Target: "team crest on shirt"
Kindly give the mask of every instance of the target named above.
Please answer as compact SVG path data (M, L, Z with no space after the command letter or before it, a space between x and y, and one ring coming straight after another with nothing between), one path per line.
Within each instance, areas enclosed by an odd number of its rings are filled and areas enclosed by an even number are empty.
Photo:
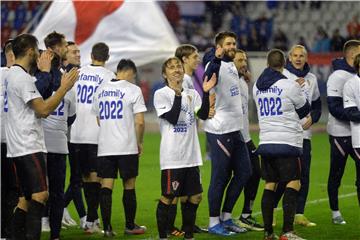
M179 182L178 181L173 181L172 184L173 191L174 189L176 191L179 186Z
M233 85L232 87L231 85L230 92L231 96L235 96L240 94L240 93L239 89L237 85Z

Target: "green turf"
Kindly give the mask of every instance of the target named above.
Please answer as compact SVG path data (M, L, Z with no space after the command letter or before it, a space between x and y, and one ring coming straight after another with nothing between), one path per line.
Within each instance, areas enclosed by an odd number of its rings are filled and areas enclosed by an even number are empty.
M308 199L311 203L307 205L305 213L308 218L317 223L317 227L307 228L296 226L295 228L298 233L305 238L317 240L322 239L356 239L360 240L360 235L359 231L360 227L359 207L356 198L354 162L350 159L347 165L340 190L339 195L345 195L345 197L339 200L341 212L347 223L345 226L336 226L331 223L331 214L328 203L326 186L329 168L329 146L328 139L326 134L315 134L312 141L313 155L311 170L311 184ZM117 180L113 196L112 224L114 229L119 235L114 239L157 239L157 232L155 214L157 200L160 196L159 144L160 142L160 135L155 133L146 133L144 141L144 153L141 157L140 162L140 171L136 186L138 208L137 211L136 223L147 226L148 230L145 235L137 236L123 236L124 220L122 204L122 186L121 181ZM202 178L204 190L204 196L197 215L197 224L205 227L208 223L207 197L207 190L209 182L210 172L210 162L206 161L202 169ZM262 239L264 233L254 232L247 232L249 233L223 238L207 234L197 234L195 239ZM79 229L75 227L61 231L62 239L102 239L102 235L96 235L90 236L86 235ZM254 212L259 214L260 208L260 202L263 185L263 181L259 188L258 195L254 207ZM239 216L242 208L243 198L242 194L233 212L233 216ZM282 211L277 211L277 226L274 231L279 234L281 230L282 218ZM71 214L78 222L78 217L72 203L69 208ZM178 208L177 226L180 226L181 216L180 208ZM200 141L204 153L204 135L200 133ZM50 234L44 233L41 239L48 239ZM256 217L261 221L261 214ZM258 142L256 135L253 141Z

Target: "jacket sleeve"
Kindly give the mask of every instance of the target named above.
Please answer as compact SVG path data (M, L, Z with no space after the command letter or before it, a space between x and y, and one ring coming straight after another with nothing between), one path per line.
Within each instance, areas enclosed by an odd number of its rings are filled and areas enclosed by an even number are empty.
M180 114L181 106L181 101L182 97L180 96L176 96L175 94L173 105L171 109L167 112L161 115L160 117L166 120L170 123L174 125L176 125Z
M43 99L47 99L48 98L52 95L53 89L53 82L51 73L38 71L35 74L36 81L35 82L36 87L43 98Z
M343 97L329 96L328 95L327 100L329 111L336 119L344 121L349 121L349 120L345 113L343 105Z
M209 93L204 91L202 99L202 104L198 112L197 111L197 115L200 119L205 120L208 118L210 106L209 99Z
M312 120L313 124L314 123L318 122L321 116L322 107L321 105L321 101L320 97L314 101L312 101L311 105L311 109L310 113Z

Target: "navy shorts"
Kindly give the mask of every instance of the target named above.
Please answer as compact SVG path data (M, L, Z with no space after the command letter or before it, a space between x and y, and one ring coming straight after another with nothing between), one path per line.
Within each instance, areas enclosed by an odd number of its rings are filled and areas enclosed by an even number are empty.
M139 164L139 158L138 154L133 154L129 155L123 155L107 156L101 157L99 167L98 176L102 178L111 178L116 179L117 177L117 172L119 172L120 176L123 180L127 180L135 177L138 176Z

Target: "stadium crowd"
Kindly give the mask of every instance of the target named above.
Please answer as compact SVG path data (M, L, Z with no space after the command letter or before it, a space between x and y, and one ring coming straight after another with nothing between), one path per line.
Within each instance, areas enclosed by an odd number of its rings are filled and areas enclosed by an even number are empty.
M249 132L248 105L249 100L248 85L252 74L248 71L246 52L237 48L237 34L223 30L216 35L213 47L204 55L203 64L206 68L200 92L194 89L193 74L200 62L198 51L194 45L184 44L178 47L174 55L163 63L161 72L166 85L155 92L154 105L160 124L161 142L160 147L161 193L156 212L157 225L160 239L166 239L171 235L194 240L194 233L206 232L220 236L243 234L250 230L264 231L264 240L303 240L294 231L294 223L309 227L317 225L304 215L309 186L311 155L311 126L319 120L321 113L320 95L316 78L307 63L307 49L302 45L292 46L287 57L282 50L274 48L267 53L267 67L255 82L252 95L256 104L260 131L260 142L257 148L252 141ZM125 234L144 234L148 228L135 223L137 205L135 184L139 169L139 156L142 152L145 121L144 114L147 110L140 87L133 83L137 72L134 62L129 59L120 59L116 74L104 67L109 57L109 48L103 41L92 46L90 66L81 66L79 49L76 43L66 41L65 35L53 31L44 38L46 49L39 51L37 38L30 34L21 34L6 42L4 49L7 65L1 69L1 109L2 125L1 144L2 194L1 237L13 239L40 239L42 231L50 230L50 239L60 239L61 225L76 225L65 207L73 200L79 215L81 228L89 235L103 231L104 237L116 237L111 225L112 205L112 190L119 171L123 184L123 197ZM331 149L328 192L333 224L346 225L339 208L338 193L348 156L355 159L357 196L360 205L360 139L359 135L360 107L359 93L360 83L360 40L348 40L343 47L343 58L333 60L333 71L327 82L327 101L329 109L328 131ZM195 225L196 214L203 192L199 170L202 160L197 132L197 118L203 120L203 128L206 133L211 161L211 177L207 198L209 206L209 228L203 229ZM252 215L252 206L258 191L260 178L266 181L261 201L263 226ZM282 196L283 200L284 221L280 238L273 231L273 213ZM232 211L242 191L245 196L244 207L240 219L233 219ZM179 198L181 203L182 228L175 227L176 207ZM70 162L70 185L65 193L66 159L68 154ZM83 202L81 191L85 192L86 209ZM102 229L99 221L98 207L101 213Z

